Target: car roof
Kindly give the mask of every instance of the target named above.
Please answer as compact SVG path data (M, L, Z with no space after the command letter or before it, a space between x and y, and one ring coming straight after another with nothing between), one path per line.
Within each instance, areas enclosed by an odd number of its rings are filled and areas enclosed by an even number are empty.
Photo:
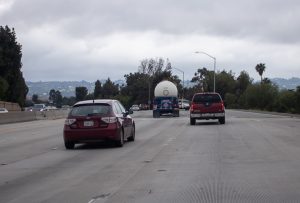
M114 101L118 101L117 100L109 99L97 99L93 100L86 100L75 103L74 106L88 104L110 104Z

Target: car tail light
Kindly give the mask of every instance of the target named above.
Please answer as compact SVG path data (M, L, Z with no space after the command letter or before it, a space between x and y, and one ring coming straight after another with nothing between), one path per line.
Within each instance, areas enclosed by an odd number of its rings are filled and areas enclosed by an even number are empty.
M101 120L106 123L116 123L117 122L117 118L115 117L102 117Z
M76 119L66 119L65 121L65 125L68 125L69 126L75 123L76 121Z
M156 110L157 109L157 105L153 105L153 110Z

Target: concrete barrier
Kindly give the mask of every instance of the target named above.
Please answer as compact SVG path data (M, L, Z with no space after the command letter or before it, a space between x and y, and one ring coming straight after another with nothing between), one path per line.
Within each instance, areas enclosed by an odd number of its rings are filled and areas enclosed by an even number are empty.
M68 116L69 110L52 110L48 111L44 111L40 112L41 111L31 112L25 112L27 111L19 112L12 112L4 113L0 114L0 124L13 123L17 122L21 122L37 120L43 120L50 119L50 120L66 118Z
M10 112L6 113L1 113L0 116L0 124L12 123L19 122L31 121L36 120L36 117L34 112Z

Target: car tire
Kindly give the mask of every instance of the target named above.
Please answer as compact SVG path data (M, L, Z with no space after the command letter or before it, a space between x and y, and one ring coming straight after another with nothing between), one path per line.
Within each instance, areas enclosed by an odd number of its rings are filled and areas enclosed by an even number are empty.
M120 130L120 136L119 141L118 139L115 143L117 147L123 147L124 143L124 135L123 130Z
M153 118L159 118L160 117L160 113L158 112L153 112Z
M127 142L128 141L132 142L135 141L135 125L133 125L131 133L131 136L127 138Z
M194 118L190 118L190 125L195 125L196 121L196 119Z
M65 141L64 144L65 144L65 148L68 149L74 149L75 145L75 143L73 142Z
M223 118L219 118L219 123L221 124L225 124L225 117L221 117Z

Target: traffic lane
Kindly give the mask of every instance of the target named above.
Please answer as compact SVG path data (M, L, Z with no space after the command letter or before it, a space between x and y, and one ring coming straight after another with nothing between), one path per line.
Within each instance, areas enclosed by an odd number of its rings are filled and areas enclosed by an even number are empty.
M109 188L108 191L113 193L115 188L119 187L120 183L124 182L138 170L160 150L168 140L168 136L161 136L161 134L166 134L166 129L171 128L172 124L168 120L162 119L155 120L151 119L142 119L136 121L138 126L136 131L137 135L137 140L133 143L126 143L124 148L106 147L102 145L97 146L80 145L74 150L64 150L62 142L60 147L54 150L28 158L0 167L1 180L0 193L0 200L4 202L25 202L23 201L36 202L46 201L53 202L63 202L67 200L74 202L84 202L91 199L95 196L99 195L99 188ZM151 124L157 125L155 130ZM99 185L99 178L103 184ZM34 146L30 149L35 151Z
M34 121L30 122L9 124L1 126L0 133L0 164L7 164L11 163L32 157L41 154L49 152L47 151L55 150L60 147L63 140L62 137L62 131L63 127L64 119L60 119L58 120L52 120Z
M43 201L54 202L69 201L76 202L85 202L93 199L97 202L107 201L111 202L122 197L122 201L132 202L142 200L147 202L147 198L153 202L160 202L154 200L170 200L175 197L179 199L185 197L186 202L195 194L204 197L216 198L217 191L221 191L233 198L230 192L235 193L236 188L244 184L244 193L237 193L241 195L247 195L252 198L256 194L260 195L248 182L244 180L241 172L237 164L243 161L233 157L241 151L234 152L239 148L239 142L231 142L232 137L226 141L219 138L228 137L217 133L216 126L227 129L230 135L237 136L236 140L241 139L236 132L239 127L245 125L252 130L257 121L229 117L226 125L220 125L212 121L209 125L200 123L196 127L189 126L187 117L182 116L178 118L171 118L149 119L150 112L143 118L137 118L137 143L127 143L124 148L86 147L82 149L80 145L77 150L67 151L59 149L45 154L41 157L32 157L31 164L26 160L27 166L18 162L22 168L17 168L16 165L6 169L14 176L27 169L29 175L13 179L6 186L0 189L6 196L1 195L3 200L14 200L11 202L20 202L24 200L39 202ZM217 179L218 169L223 167L220 160L224 159L220 154L228 155L230 161L236 162L228 173L234 169L236 174L241 174L240 184L235 181L225 187L215 188L224 179ZM247 130L240 129L241 133L245 133L245 138L241 141L247 146L259 148L264 146L258 146L249 138ZM261 154L255 150L240 155L240 159L261 157L263 153L260 148ZM206 192L198 193L200 181L205 183ZM291 167L295 157L291 155L287 166ZM175 152L167 153L171 148L178 145L183 147L175 148ZM197 171L202 171L202 179L199 180ZM182 193L183 188L191 188ZM226 172L220 169L219 174ZM166 179L162 178L162 174L166 176ZM267 153L266 158L272 155ZM135 184L142 186L137 188ZM0 174L5 174L1 170ZM182 139L186 137L190 139ZM296 189L298 185L294 185ZM196 137L189 137L199 135ZM211 177L206 179L204 177Z
M171 142L150 162L130 180L117 192L109 197L106 202L257 202L298 202L300 198L300 178L299 171L300 167L299 154L300 141L299 136L299 125L295 126L300 120L284 117L270 117L264 114L260 115L255 114L247 115L245 119L237 118L240 112L229 111L227 124L221 125L210 121L199 122L197 126L188 126L183 136L178 136ZM288 143L278 139L278 135L292 137L294 138L293 142ZM283 130L282 126L293 125L297 130L287 128ZM259 122L252 117L264 118Z

